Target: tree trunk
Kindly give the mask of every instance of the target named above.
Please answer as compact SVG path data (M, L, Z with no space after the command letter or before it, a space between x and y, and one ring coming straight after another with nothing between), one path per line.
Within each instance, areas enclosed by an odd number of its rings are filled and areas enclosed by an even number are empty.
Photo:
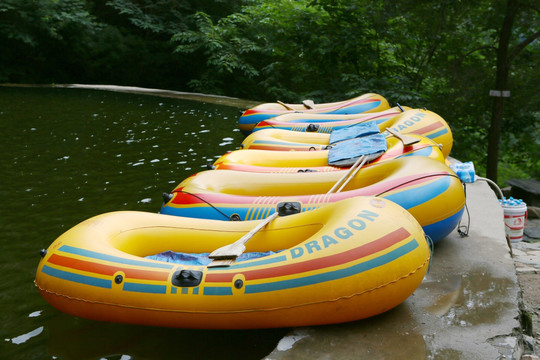
M497 50L497 65L495 85L495 89L500 91L507 90L507 86L510 67L510 60L508 55L510 39L515 16L517 12L518 0L507 0L507 6L506 13L499 35L499 42ZM498 166L499 146L502 124L505 98L501 97L494 97L492 112L491 123L488 135L488 149L486 169L486 177L497 183L498 171Z

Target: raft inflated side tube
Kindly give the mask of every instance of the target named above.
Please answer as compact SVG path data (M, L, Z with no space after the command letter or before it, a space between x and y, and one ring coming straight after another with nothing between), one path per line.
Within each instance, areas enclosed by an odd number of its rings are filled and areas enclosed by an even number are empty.
M377 120L390 118L411 109L410 107L396 107L398 106L375 112L355 114L307 114L300 112L294 112L288 113L271 118L271 120L279 122L286 122L291 124L298 123L304 123L323 124L340 121L375 119Z
M460 180L449 167L437 160L426 157L416 157L403 157L361 169L341 192L336 194L325 194L341 176L342 172L263 173L226 170L203 171L184 180L173 191L173 199L163 205L160 212L164 214L224 220L228 220L234 215L241 220L251 220L264 218L271 214L278 202L289 201L299 202L302 206L302 211L310 211L328 203L354 196L377 196L392 200L410 212L423 227L425 232L436 242L441 240L457 227L465 204L465 194Z
M445 157L449 155L453 142L452 132L446 121L437 114L429 110L417 109L411 109L404 112L395 113L395 116L389 116L372 119L360 118L362 119L336 121L318 124L318 128L313 132L308 132L307 128L315 123L292 123L285 121L278 121L279 117L261 122L254 129L253 133L248 136L242 143L243 148L282 150L309 150L318 146L325 146L329 144L330 134L334 129L340 129L357 124L371 121L376 122L381 132L388 128L403 134L415 134L427 137L436 143L442 145L442 150Z
M246 245L248 252L273 250L279 252L260 258L237 262L230 267L214 268L150 260L145 256L170 250L192 253L207 253L237 240L259 222L228 222L168 216L151 213L127 211L103 214L87 220L71 228L50 245L38 266L35 283L45 300L58 309L74 316L96 320L158 326L213 329L239 329L308 326L352 321L380 314L402 303L416 290L426 273L430 259L429 246L419 224L403 208L388 200L370 197L357 197L326 205L316 210L274 219Z
M376 112L388 109L390 107L388 101L381 95L372 93L368 93L351 99L339 102L315 104L312 109L308 108L303 104L285 104L278 102L261 104L245 111L239 119L239 129L245 134L249 134L258 122L283 114L294 112L300 112L307 115L316 114L355 114Z
M254 171L259 172L282 172L315 171L339 171L344 169L343 167L329 166L328 162L330 150L308 151L294 151L290 152L252 149L244 149L230 152L225 154L215 161L212 169L223 170ZM378 158L363 166L371 166L404 156L427 156L438 160L444 163L445 159L438 145L429 139L416 135L410 135L419 141L411 146L404 146L402 142L393 137L387 138L387 151Z

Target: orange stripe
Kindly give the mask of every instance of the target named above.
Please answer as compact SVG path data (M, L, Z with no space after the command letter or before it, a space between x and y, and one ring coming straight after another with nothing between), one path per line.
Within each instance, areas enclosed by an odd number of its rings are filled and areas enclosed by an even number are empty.
M422 128L417 129L414 133L423 134L427 133L431 131L436 130L440 128L444 128L444 126L441 122L437 121L437 122L430 125L426 126Z
M248 271L243 272L246 280L256 280L290 275L310 271L318 270L356 260L379 252L408 238L411 234L404 228L400 228L372 242L344 252L333 255L302 262L295 263L274 267ZM208 274L206 277L206 282L230 282L237 273L223 273L221 274Z
M55 254L53 254L48 261L53 264L78 270L104 275L112 276L119 271L123 271L128 278L135 279L147 280L166 281L168 278L168 272L143 270L134 269L108 265L76 259Z

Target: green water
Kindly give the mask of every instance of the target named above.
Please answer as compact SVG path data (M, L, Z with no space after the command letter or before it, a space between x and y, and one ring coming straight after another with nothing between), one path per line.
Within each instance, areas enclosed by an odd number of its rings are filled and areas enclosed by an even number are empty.
M205 169L207 164L240 144L242 136L236 127L241 108L205 102L91 90L0 87L0 207L1 250L0 255L0 311L2 318L0 325L0 358L11 359L192 359L235 358L260 359L270 352L287 330L235 331L199 331L105 323L80 319L66 315L54 309L41 298L33 282L41 248L45 248L58 236L72 226L94 215L114 210L134 210L157 212L161 204L161 194L170 190L187 176Z

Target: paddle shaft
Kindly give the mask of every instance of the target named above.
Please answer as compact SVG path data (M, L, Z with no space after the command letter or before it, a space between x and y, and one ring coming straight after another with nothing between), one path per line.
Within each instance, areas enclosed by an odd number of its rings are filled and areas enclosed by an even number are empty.
M266 218L262 221L256 226L238 240L231 244L224 246L213 251L209 256L210 258L215 259L227 259L233 257L235 258L241 255L245 250L245 244L258 232L270 222L274 220L278 215L277 211L271 215Z
M269 223L279 216L279 212L276 210L273 214L267 217L256 226L238 240L233 243L214 250L209 256L214 261L208 265L209 267L228 266L232 264L236 258L242 254L246 249L245 244L256 234ZM361 167L364 165L368 158L368 157L364 155L360 157L351 167L334 185L328 192L328 194L335 192L340 192L350 180L350 179L354 177Z
M353 173L355 174L361 166L363 166L367 158L364 154L363 156L360 156L357 160L347 171L333 186L327 193L328 194L341 191L344 185L342 187L341 185L345 180L347 184L348 183ZM340 185L341 187L336 191Z
M341 186L336 192L340 192L349 182L357 173L363 166L367 161L367 156L362 156L359 160L362 158L364 159L361 162L347 178L343 184Z
M294 111L294 109L286 104L279 100L277 100L277 103L281 105L287 109L287 110L291 110Z

